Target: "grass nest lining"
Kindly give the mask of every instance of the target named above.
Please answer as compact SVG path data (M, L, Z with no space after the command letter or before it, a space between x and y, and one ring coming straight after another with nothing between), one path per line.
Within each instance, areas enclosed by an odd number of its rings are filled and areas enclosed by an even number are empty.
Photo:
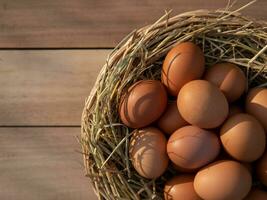
M164 58L167 53L175 44L186 41L192 41L200 46L205 54L207 68L217 62L225 61L237 64L246 73L248 88L256 86L267 87L267 56L265 52L267 48L267 23L253 20L245 17L238 13L245 6L235 11L208 11L200 10L181 14L170 18L168 13L153 24L134 31L125 38L110 54L97 79L94 87L86 102L82 117L82 132L80 140L83 152L86 174L90 179L97 195L101 199L163 199L163 186L166 180L176 172L170 166L165 174L156 180L148 180L139 176L132 166L128 156L129 141L133 130L122 124L119 118L118 110L120 99L123 94L134 82L144 79L160 79L162 63Z

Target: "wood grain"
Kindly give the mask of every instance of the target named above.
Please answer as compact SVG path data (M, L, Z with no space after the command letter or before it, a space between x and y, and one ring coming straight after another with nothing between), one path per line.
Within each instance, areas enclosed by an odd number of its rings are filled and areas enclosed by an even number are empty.
M102 66L105 62L109 50L49 50L5 51L1 50L0 55L0 126L24 125L31 126L41 125L48 126L80 125L80 120L85 98L87 97L95 81L97 75Z
M80 128L0 128L1 133L0 138L0 199L7 200L87 200L97 200L96 196L90 186L88 178L84 177L82 162L82 156L76 150L81 149L75 139L75 135L79 135Z
M196 0L192 1L186 0L144 0L140 1L136 0L131 1L119 0L108 0L49 0L44 1L28 0L0 0L0 48L71 48L76 47L80 48L84 47L88 48L97 47L112 47L116 44L126 35L133 30L153 22L163 15L165 10L173 9L173 15L183 12L199 9L216 9L226 7L228 0L215 1L213 0ZM258 19L267 19L267 0L258 0L257 2L242 12ZM239 0L234 7L240 7L251 0Z
M84 177L81 155L74 150L81 150L74 137L80 133L80 128L62 127L30 127L34 126L79 126L84 100L90 92L99 71L104 63L109 50L0 50L0 188L0 199L13 200L96 200L88 179ZM163 15L165 10L173 9L173 15L186 11L198 9L215 9L225 7L228 1L198 0L191 1L185 0L147 0L139 1L109 0L48 0L44 1L28 0L0 0L0 48L27 48L100 48L113 47L126 35L133 30L153 22L158 18ZM244 11L244 13L253 17L266 20L267 16L267 1L263 0L259 1ZM250 1L248 0L239 0L236 8ZM16 128L12 126L26 126L29 128ZM2 126L11 126L9 129Z

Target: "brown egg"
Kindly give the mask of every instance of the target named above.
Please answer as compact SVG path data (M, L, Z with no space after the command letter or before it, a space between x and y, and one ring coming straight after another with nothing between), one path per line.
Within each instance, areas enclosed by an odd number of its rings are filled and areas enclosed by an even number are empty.
M257 160L264 152L266 143L266 139L264 130L260 123L252 116L244 113L240 113L242 114L237 114L231 117L225 122L221 128L220 132L220 136L222 144L226 152L239 161L250 162Z
M172 165L175 170L179 172L188 173L195 173L196 169L188 169L182 168L176 165L174 164L176 163L171 162Z
M242 200L249 192L251 188L252 183L252 179L250 174L246 168L238 162L234 161L230 161L224 160L226 161L218 161L207 166L201 169L196 175L194 181L194 188L197 194L202 198L206 200Z
M157 123L158 127L164 132L169 135L171 134L178 129L188 124L181 116L178 110L176 102L169 102L166 109L164 113L160 118Z
M267 88L253 88L255 89L251 89L248 94L246 100L246 112L252 115L258 119L261 123L265 129L266 132L267 130Z
M217 157L215 161L228 160L234 160L234 158L233 158L226 152L225 151L223 148L220 152L219 156ZM253 172L253 168L252 163L244 162L238 162L241 164L251 173Z
M130 141L129 152L131 161L134 167L139 174L144 177L150 179L158 178L160 176L164 173L168 166L168 157L166 151L166 146L167 142L165 137L163 133L159 129L152 127L148 127L140 130L136 130L132 137Z
M267 192L259 189L253 188L255 189L252 189L249 193L244 199L245 200L267 200Z
M256 162L256 170L257 176L262 183L263 184L266 186L267 186L267 150L266 150L262 157Z
M166 182L164 189L164 199L167 200L201 200L201 199L196 193L194 190L193 183L194 179L194 175L186 174L182 175L176 176Z
M244 93L246 86L246 78L242 70L237 66L234 64L225 62L223 63L218 63L208 69L205 74L204 79L216 85L225 95L229 102L232 102L236 100Z
M192 80L199 79L203 75L205 62L204 55L202 51L198 46L191 42L184 42L177 45L170 50L165 59L163 65L162 72L162 76L161 76L163 84L167 87L169 94L176 96L183 85Z
M150 124L158 119L164 111L166 107L167 103L167 94L163 85L159 81L153 80L143 80L139 81L129 88L128 92L125 94L121 100L119 111L120 117L123 123L128 126L132 128L139 128L144 127Z
M178 97L177 102L178 109L182 117L188 122L192 124L201 128L213 128L217 127L222 124L228 115L228 103L225 97L221 91L214 85L204 80L195 80L190 82L183 86L179 93Z
M177 167L186 170L192 170L197 169L207 164L216 158L219 153L220 149L220 145L219 141L217 137L214 133L199 128L194 126L186 126L179 129L172 134L168 141L167 146L167 152L170 159Z
M240 106L235 104L231 104L229 108L228 118L236 114L243 113L243 110Z

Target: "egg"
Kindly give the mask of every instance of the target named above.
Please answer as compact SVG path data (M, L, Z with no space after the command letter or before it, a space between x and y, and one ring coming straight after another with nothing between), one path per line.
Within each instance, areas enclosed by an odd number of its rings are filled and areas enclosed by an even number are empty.
M256 117L261 123L265 129L266 132L267 130L267 88L254 88L249 91L249 92L246 99L246 112Z
M120 118L123 123L128 126L132 128L139 128L144 127L150 124L158 119L164 111L166 107L167 103L167 95L166 91L164 87L160 81L152 80L142 80L139 81L129 88L125 95L122 97L119 109Z
M167 152L170 159L177 167L186 170L194 170L199 168L207 164L216 158L219 153L220 149L220 145L219 140L215 134L206 130L193 126L186 126L179 129L172 134L169 139L167 145Z
M249 193L244 199L245 200L267 200L267 192L259 189L253 188L255 189L252 189Z
M177 107L177 103L173 101L174 102L169 102L165 111L158 121L157 124L160 129L165 133L169 135L181 127L186 125L188 124L181 116L179 112Z
M180 91L177 99L177 103L178 109L182 117L188 122L193 125L197 126L201 128L215 128L222 124L228 115L228 103L226 98L220 90L214 85L205 80L194 80L184 85Z
M239 107L241 106L235 104L231 104L229 108L228 118L236 114L243 113L244 112L242 108L243 107Z
M260 123L252 116L248 114L243 113L237 114L231 117L225 122L221 128L220 132L220 136L222 144L226 152L234 158L240 161L251 162L257 160L264 152L266 143L266 139L264 130Z
M182 168L176 165L175 163L171 162L173 169L177 171L178 172L189 173L193 173L197 170L195 169L188 169Z
M163 83L167 88L170 95L177 96L180 89L183 85L192 80L199 79L203 75L205 62L204 55L202 51L198 46L191 42L183 42L173 47L168 53L163 63L162 72L161 78Z
M223 161L219 161L212 163L205 167L200 170L196 175L194 181L194 188L197 194L202 198L206 200L242 200L249 192L251 188L252 182L252 178L249 172L244 166L239 163L235 161L229 161L225 160Z
M195 175L187 174L183 174L185 175L180 175L176 176L166 182L164 189L164 199L167 200L201 200L201 199L196 193L193 186L194 176Z
M225 95L229 102L232 102L238 99L244 92L246 88L246 78L242 70L237 66L234 64L225 62L223 63L218 63L208 69L205 74L204 79L214 84L219 87L219 88Z
M157 178L163 174L167 168L169 160L166 151L166 146L167 142L165 137L163 133L158 129L154 127L147 127L147 128L136 130L130 140L129 151L129 156L133 166L139 175L148 179L152 179Z
M219 156L217 157L215 161L226 160L235 160L226 152L225 151L223 148L220 152ZM251 173L253 173L253 168L252 163L244 162L238 162L241 164Z
M261 158L256 162L256 173L258 178L261 182L263 184L266 186L267 186L267 151L265 151L265 152Z

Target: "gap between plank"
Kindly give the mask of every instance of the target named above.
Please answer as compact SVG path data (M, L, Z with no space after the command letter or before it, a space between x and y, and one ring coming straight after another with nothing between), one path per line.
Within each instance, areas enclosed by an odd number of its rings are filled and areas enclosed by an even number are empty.
M22 48L0 48L0 51L10 51L15 50L13 51L22 50L39 50L37 51L42 50L40 51L45 50L111 50L115 48L116 47L54 47L50 48L36 47L32 48L24 47Z
M81 128L81 126L79 125L0 125L0 128Z

